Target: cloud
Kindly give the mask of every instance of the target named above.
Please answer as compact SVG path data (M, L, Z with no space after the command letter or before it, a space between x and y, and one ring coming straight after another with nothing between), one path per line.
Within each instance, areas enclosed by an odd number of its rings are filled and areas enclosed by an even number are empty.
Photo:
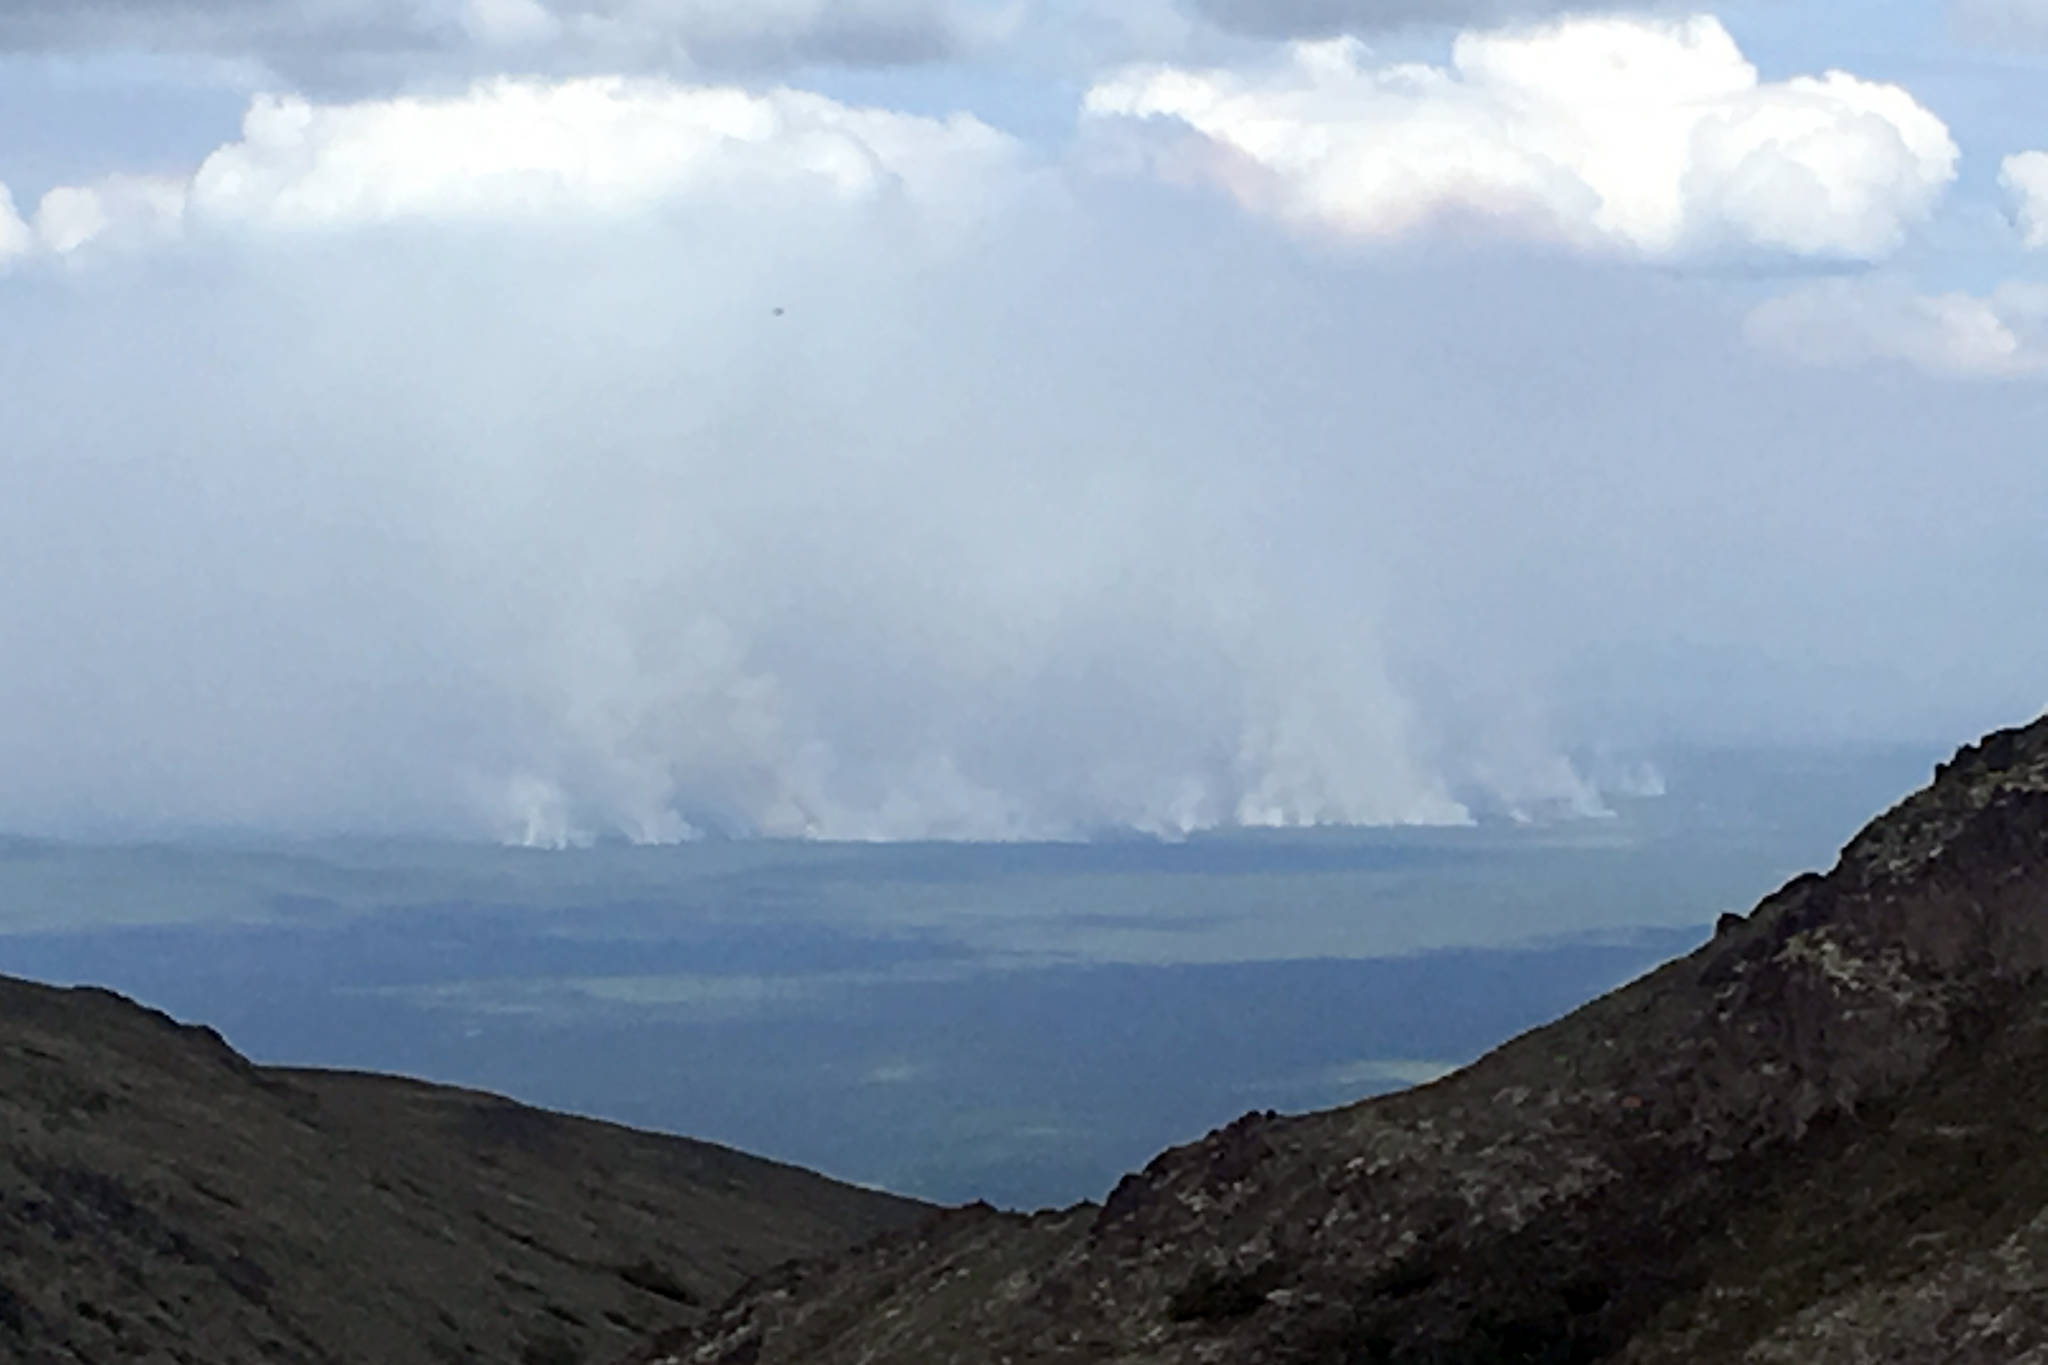
M1460 27L1494 27L1513 21L1573 12L1626 7L1618 3L1566 4L1550 0L1191 0L1192 11L1226 29L1263 38L1319 38L1345 33L1363 34L1405 26L1430 24Z
M85 0L73 3L28 0L0 12L0 49L44 53L132 51L196 53L261 62L288 79L323 87L383 84L412 75L471 75L513 69L558 75L628 70L769 71L808 65L887 66L946 59L978 40L989 22L981 13L935 0L758 0L742 5L709 0Z
M668 57L708 70L773 70L803 65L892 66L928 62L959 56L1001 25L973 7L936 0L773 0L738 6L719 0L489 0L466 0L465 23L474 36L502 47L546 40L611 61Z
M452 821L547 845L608 833L665 841L708 829L865 837L1046 835L1115 826L1174 832L1211 825L1464 819L1464 808L1419 751L1382 657L1268 615L1262 570L1229 592L1184 592L1172 567L1200 555L1172 518L1202 516L1142 454L1092 467L1105 431L1133 429L1052 355L1024 364L996 316L1023 301L979 277L1003 261L962 256L1026 201L1056 224L1066 210L1008 139L969 118L923 119L784 90L763 94L616 79L487 82L459 96L358 101L257 100L242 133L183 179L118 179L51 190L24 227L39 254L83 267L55 330L76 326L110 250L160 290L120 306L162 326L190 310L214 357L196 372L145 345L107 374L119 401L50 444L18 446L5 476L26 506L89 496L58 451L159 451L116 488L171 484L109 513L135 536L97 570L123 582L155 560L145 614L196 625L172 645L130 615L81 653L67 644L65 592L22 604L0 633L57 669L13 675L19 715L54 706L72 670L131 753L121 819L159 800L204 820L283 819L291 801L237 755L282 754L293 788L336 762L426 803L378 818ZM389 693L406 680L445 679L464 718L412 755L388 743L436 712L435 683L410 702ZM17 525L10 569L66 581L64 544ZM72 741L0 732L21 770L52 771ZM126 692L116 657L165 651L147 697ZM392 730L373 740L334 715L343 696L365 697ZM222 291L180 305L174 281L189 269ZM319 521L275 545L261 527ZM212 779L163 797L195 765ZM261 598L215 618L209 600Z
M1884 257L1928 214L1954 177L1958 151L1942 122L1903 90L1838 72L1764 83L1714 19L1571 18L1540 28L1463 34L1448 66L1370 64L1368 50L1351 37L1292 45L1282 66L1248 72L1140 66L1101 81L1085 98L1090 116L1167 122L1196 139L1156 156L1160 167L1217 181L1248 207L1302 228L1349 238L1390 240L1461 219L1492 231L1654 259L1749 251L1859 260Z
M244 134L181 176L90 182L8 217L0 389L10 395L0 503L0 827L86 835L226 826L456 833L551 843L726 831L849 837L1015 836L1243 825L1424 821L1595 808L1602 775L1660 737L1965 733L2035 701L2048 641L2010 628L2048 567L2036 523L2048 476L2006 391L1775 365L1739 346L1707 286L1588 257L1436 244L1312 254L1233 209L1037 164L978 123L656 82L514 80L429 99L260 102Z
M2029 151L2006 157L2001 164L2000 183L2016 200L2016 217L2023 243L2029 249L2048 249L2048 152Z
M1960 289L1931 293L1902 275L1885 273L1810 282L1752 308L1744 326L1749 340L1770 351L1809 364L1838 367L1893 363L1949 379L2022 379L2048 375L2048 285L2024 279L2010 279L1981 294ZM2048 249L2048 153L2026 152L2004 158L1999 181L2015 201L2015 224L2024 247Z
M23 242L24 252L31 249L66 255L95 243L149 244L179 232L188 206L188 186L173 177L115 175L89 185L58 186L44 193L33 218L33 231Z
M1757 345L1808 363L1841 366L1878 361L1899 362L1936 375L1970 378L2017 378L2048 374L2048 286L2010 281L1984 296L1958 291L1937 294L1921 293L1905 280L1883 277L1872 279L1835 279L1814 283L1761 304L1748 315L1747 333Z
M21 218L12 194L5 185L0 185L0 264L32 252L37 245L36 236L28 224Z
M498 79L441 99L412 97L323 105L298 97L258 97L244 119L242 139L213 152L188 179L125 176L49 190L34 215L33 233L13 232L14 255L33 247L64 255L95 244L159 240L189 231L330 230L384 223L628 215L697 196L753 193L916 201L929 217L943 217L941 200L968 215L1018 172L1020 156L1011 140L969 117L935 120L849 106L790 89L758 93L607 76L560 81Z

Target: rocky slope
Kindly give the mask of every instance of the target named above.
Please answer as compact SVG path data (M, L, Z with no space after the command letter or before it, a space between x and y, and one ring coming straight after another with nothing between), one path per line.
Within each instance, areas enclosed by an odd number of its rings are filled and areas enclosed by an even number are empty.
M966 1209L854 1253L765 1276L711 1318L660 1338L633 1359L695 1365L1056 1362L1450 1365L1723 1362L2048 1362L2048 780L2048 719L1966 748L1933 782L1858 835L1828 874L1800 877L1743 917L1728 916L1703 948L1430 1087L1302 1118L1251 1114L1127 1178L1104 1204L1024 1218Z
M0 978L0 1361L347 1365L562 1365L610 1359L647 1334L693 1320L750 1276L792 1257L837 1249L921 1216L921 1206L715 1147L536 1111L494 1097L388 1078L256 1068L206 1030L185 1027L103 991L51 989Z

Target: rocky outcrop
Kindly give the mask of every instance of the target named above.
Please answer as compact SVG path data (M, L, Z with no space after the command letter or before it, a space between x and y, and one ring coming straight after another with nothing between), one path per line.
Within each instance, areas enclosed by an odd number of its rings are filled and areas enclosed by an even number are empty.
M1301 1118L1253 1113L1127 1178L1105 1203L1027 1219L970 1209L834 1261L808 1263L757 1283L710 1319L659 1339L635 1359L691 1365L1073 1361L1448 1365L1532 1362L2048 1361L2048 1180L2036 1174L2048 1124L2048 720L1966 747L1934 780L1855 837L1831 872L1796 879L1693 953L1429 1087Z

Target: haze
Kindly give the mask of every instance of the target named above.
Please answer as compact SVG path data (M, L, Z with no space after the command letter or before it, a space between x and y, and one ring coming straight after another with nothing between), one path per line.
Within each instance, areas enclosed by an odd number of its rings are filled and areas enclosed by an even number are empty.
M1809 5L1555 17L1524 6L1149 5L1114 23L1051 2L830 6L542 0L247 6L156 0L10 9L0 245L0 828L43 835L413 832L542 844L724 833L867 839L1007 838L1599 813L1675 744L1954 741L2042 706L2048 247L2048 11L1895 5L1868 22Z

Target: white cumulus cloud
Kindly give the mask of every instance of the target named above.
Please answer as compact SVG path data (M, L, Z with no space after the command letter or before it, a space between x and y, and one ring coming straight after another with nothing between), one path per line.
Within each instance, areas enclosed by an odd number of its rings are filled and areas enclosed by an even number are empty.
M1171 120L1200 136L1198 168L1251 206L1303 227L1363 238L1395 238L1446 218L1473 218L1519 234L1659 259L1728 249L1867 260L1884 256L1931 210L1954 177L1959 152L1945 125L1905 90L1838 72L1765 82L1714 18L1573 17L1540 27L1466 33L1457 40L1449 65L1375 64L1369 49L1353 37L1292 44L1279 68L1246 71L1148 66L1125 70L1096 85L1085 98L1091 116Z
M299 96L262 96L251 103L240 139L213 152L188 179L125 176L50 190L34 215L32 233L0 226L0 248L68 253L98 241L160 238L188 228L302 230L421 220L441 221L632 213L695 195L726 201L778 191L838 200L907 199L931 217L973 211L1017 164L1012 141L967 115L936 119L848 106L809 92L777 90L762 93L609 76L559 81L497 78L453 96L320 104Z
M2048 286L2014 281L1981 295L1962 291L1922 293L1907 282L1889 278L1823 280L1768 301L1752 311L1746 324L1750 339L1765 348L1808 363L1843 366L1882 361L1902 363L1931 374L1954 377L2009 378L2048 374Z
M90 243L111 237L133 243L156 240L179 231L186 210L187 190L183 181L169 177L116 175L88 185L59 186L44 194L33 218L33 247L60 254L70 253Z
M36 246L35 233L20 215L11 192L5 185L0 185L0 263L31 252Z
M2000 182L2015 199L2017 220L2024 244L2031 249L2048 249L2048 152L2028 151L2006 157L2001 166Z

